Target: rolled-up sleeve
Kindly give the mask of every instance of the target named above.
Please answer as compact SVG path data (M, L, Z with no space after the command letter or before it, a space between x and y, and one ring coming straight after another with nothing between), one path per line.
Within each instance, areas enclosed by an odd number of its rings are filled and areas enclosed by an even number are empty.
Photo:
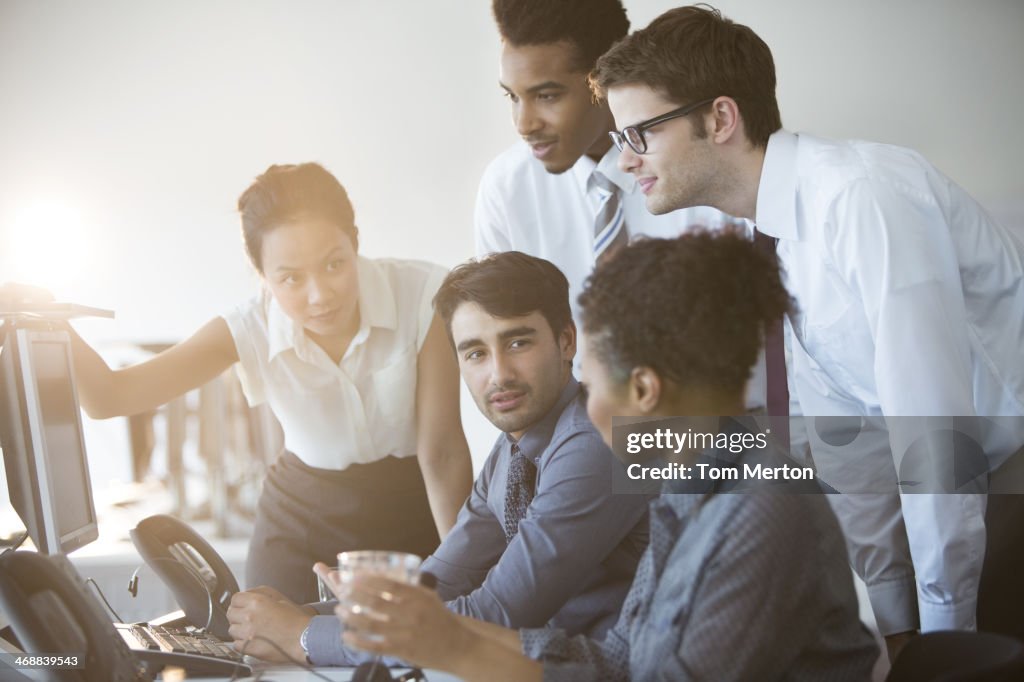
M347 649L343 645L341 639L342 626L340 620L337 616L317 615L310 622L306 640L309 660L315 665L332 666L355 665L356 661L352 660Z
M630 679L628 663L629 659L629 650L624 637L626 627L621 624L610 632L604 642L600 643L583 635L568 638L562 630L531 629L521 631L522 650L525 655L543 661L543 681L548 682L624 682Z
M648 565L637 570L638 581L633 585L615 625L600 642L584 635L568 636L563 630L551 628L520 629L521 648L524 655L543 662L543 679L547 682L581 682L585 681L604 682L626 681L630 679L629 661L630 657L629 633L640 603L645 599L644 595L650 573L650 555L645 558Z

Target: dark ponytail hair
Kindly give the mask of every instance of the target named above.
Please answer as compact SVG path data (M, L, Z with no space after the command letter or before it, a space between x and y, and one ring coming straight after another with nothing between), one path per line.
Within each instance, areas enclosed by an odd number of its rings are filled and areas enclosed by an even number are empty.
M732 228L715 232L699 230L674 239L642 239L621 250L595 270L580 297L584 330L605 366L621 381L636 367L645 366L681 385L742 391L756 362L766 325L777 323L790 308L791 300L782 283L778 258L757 248L742 231Z
M330 172L317 163L272 165L247 188L238 199L238 210L241 216L243 238L247 254L256 270L262 274L262 243L264 235L282 224L301 218L320 218L335 225L351 238L354 249L358 252L358 230L354 222L354 211L345 189Z

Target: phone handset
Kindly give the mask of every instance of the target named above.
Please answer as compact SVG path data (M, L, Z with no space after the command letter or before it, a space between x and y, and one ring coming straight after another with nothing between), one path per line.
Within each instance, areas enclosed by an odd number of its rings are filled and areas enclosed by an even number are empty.
M76 667L55 672L59 679L69 682L87 682L100 679L116 682L137 682L150 677L110 622L97 601L86 589L82 580L64 555L48 556L31 552L17 551L0 556L0 606L11 622L11 627L24 650L31 653L67 653L69 658L83 656L85 660L75 661Z
M148 517L130 531L131 538L143 559L170 589L189 622L196 627L203 628L222 640L231 641L226 613L232 595L239 590L238 583L225 562L213 548L188 525L173 517L161 514Z
M215 611L212 591L200 573L189 565L185 564L197 587L207 595L206 617L200 621L188 619L190 624L204 632L210 632ZM139 572L145 566L151 566L161 562L173 562L181 565L177 558L151 557L148 561L137 567L130 577L127 588L133 599L138 596ZM175 612L171 615L181 612Z

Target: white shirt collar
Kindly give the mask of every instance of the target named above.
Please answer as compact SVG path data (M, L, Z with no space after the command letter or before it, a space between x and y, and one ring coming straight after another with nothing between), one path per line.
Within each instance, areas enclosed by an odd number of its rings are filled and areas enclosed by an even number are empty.
M765 153L756 201L755 222L759 231L767 235L781 239L799 240L800 236L796 216L798 167L798 135L781 129L770 136Z
M357 274L359 285L360 328L350 344L349 350L363 342L368 337L372 327L394 330L397 326L397 314L395 300L390 282L375 262L362 256L357 257ZM293 320L282 310L274 297L267 292L265 296L269 299L267 316L268 330L268 362L284 351L294 349L301 359L309 359L309 340L301 325Z
M360 306L361 330L373 327L395 330L398 324L395 296L390 282L381 266L373 260L359 255L358 260L358 272L360 291Z
M584 153L570 170L576 179L583 193L587 194L590 188L590 180L595 170L599 171L613 183L625 194L630 194L634 191L636 184L635 178L632 174L624 172L618 167L619 152L613 144L597 163Z

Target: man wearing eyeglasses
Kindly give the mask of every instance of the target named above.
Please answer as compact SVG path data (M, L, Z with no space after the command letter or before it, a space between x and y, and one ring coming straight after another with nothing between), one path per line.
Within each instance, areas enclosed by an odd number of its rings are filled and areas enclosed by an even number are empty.
M1021 449L1024 431L1024 246L962 190L914 151L881 144L826 140L783 130L775 94L775 72L770 50L755 33L705 6L673 9L616 45L598 61L592 82L607 99L619 130L610 135L621 151L619 166L634 175L653 214L705 203L752 221L776 248L799 312L790 319L796 337L790 374L803 414L815 415L814 460L840 471L836 488L872 494L829 496L844 526L854 567L865 580L875 615L892 657L914 631L980 628L1024 636L1021 540L1023 495L978 495L989 483L988 475ZM949 475L950 486L925 489L915 467ZM1011 479L1008 492L1024 493L1024 485ZM993 492L1009 466L991 478ZM914 422L923 415L942 429ZM956 494L912 494L917 489Z
M607 136L614 124L606 103L595 100L587 84L587 75L600 55L628 32L629 22L620 0L493 0L492 9L502 40L499 83L511 106L513 122L522 141L496 158L486 170L480 184L474 218L477 254L516 250L552 261L568 277L574 318L578 318L578 296L596 261L637 235L675 237L695 223L714 228L733 221L730 217L710 208L690 209L656 217L647 211L634 178L617 168L618 153ZM763 406L763 398L757 396L752 403Z

